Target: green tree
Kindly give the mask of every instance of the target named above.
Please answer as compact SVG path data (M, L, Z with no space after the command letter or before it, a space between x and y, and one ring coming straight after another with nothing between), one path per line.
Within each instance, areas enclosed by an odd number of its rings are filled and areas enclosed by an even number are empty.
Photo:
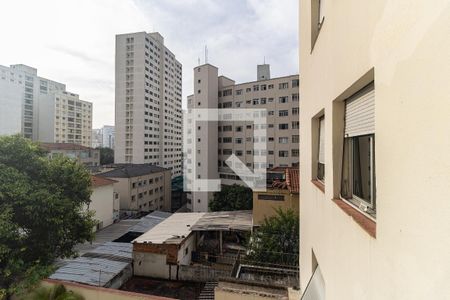
M85 210L90 201L91 187L90 176L84 166L66 157L59 157L49 160L39 145L19 136L0 137L0 294L8 295L15 292L22 283L39 275L44 275L55 258L73 256L75 253L73 249L74 245L92 240L92 228L95 224L92 213Z
M216 192L212 200L209 204L210 211L223 211L246 210L251 210L253 205L252 195L252 191L250 188L242 186L235 184L229 186L222 186L221 192Z
M277 264L298 265L299 243L299 216L292 210L288 210L276 209L277 215L265 219L263 223L252 235L249 242L247 259Z
M83 300L84 297L71 291L67 291L63 285L56 285L50 288L44 287L39 287L34 290L23 298L26 300Z
M106 147L99 147L95 149L101 150L100 151L100 164L102 165L109 164L113 164L114 162L114 150L110 148Z

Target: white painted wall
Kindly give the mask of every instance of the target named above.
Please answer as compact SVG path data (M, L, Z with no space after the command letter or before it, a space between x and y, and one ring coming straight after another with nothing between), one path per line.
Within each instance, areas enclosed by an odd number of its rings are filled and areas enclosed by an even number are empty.
M93 187L93 192L91 196L91 202L88 209L95 211L95 219L103 223L101 227L105 227L111 225L113 222L114 197L114 189L113 184L109 184L111 185L106 185L97 187Z

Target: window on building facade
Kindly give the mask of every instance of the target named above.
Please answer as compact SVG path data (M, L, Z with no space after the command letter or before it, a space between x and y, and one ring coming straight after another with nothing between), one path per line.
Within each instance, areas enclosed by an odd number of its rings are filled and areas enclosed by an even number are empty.
M279 113L280 118L281 117L288 116L288 110L280 110Z
M289 129L289 128L288 124L282 123L284 124L279 124L279 128L280 130L284 130Z
M282 96L284 97L279 97L279 103L287 103L288 101L288 97L286 96Z
M279 157L289 157L289 152L287 151L282 150L284 151L279 151Z
M317 173L317 179L323 182L325 182L325 133L325 119L326 118L322 117L319 119L319 123L318 148L318 154Z
M344 148L342 168L341 196L356 205L362 210L370 214L375 215L376 208L375 169L375 102L374 85L372 83L348 99L345 104ZM364 113L364 118L359 117Z
M287 89L288 87L288 83L286 82L282 83L279 84L279 89Z

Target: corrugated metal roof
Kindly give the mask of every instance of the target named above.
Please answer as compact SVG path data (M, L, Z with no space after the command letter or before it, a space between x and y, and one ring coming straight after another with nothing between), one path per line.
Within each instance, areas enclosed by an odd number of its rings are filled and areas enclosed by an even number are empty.
M232 230L247 231L251 231L253 226L252 217L252 211L223 211L219 212L213 212L205 213L191 228L192 231L228 231Z
M159 211L155 211L141 218L139 223L135 225L128 230L130 232L144 233L148 231L172 215L172 213L165 212Z
M164 243L169 244L178 244L182 242L191 232L191 228L205 213L192 213L176 213L171 216L160 223L139 237L134 240L133 243L153 243L160 244Z
M101 258L83 257L78 257L57 270L56 272L49 277L51 279L76 282L96 286L104 286L108 283L128 266L130 266L130 263Z
M102 258L117 261L130 262L131 264L132 258L132 244L128 243L108 242L84 254L83 257Z

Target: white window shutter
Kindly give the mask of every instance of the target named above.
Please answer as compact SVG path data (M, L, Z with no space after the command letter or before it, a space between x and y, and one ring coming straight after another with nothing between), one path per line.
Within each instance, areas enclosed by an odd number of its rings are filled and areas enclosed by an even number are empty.
M371 84L348 99L346 100L345 107L345 137L362 136L360 135L375 134L375 103L374 86L375 85Z

